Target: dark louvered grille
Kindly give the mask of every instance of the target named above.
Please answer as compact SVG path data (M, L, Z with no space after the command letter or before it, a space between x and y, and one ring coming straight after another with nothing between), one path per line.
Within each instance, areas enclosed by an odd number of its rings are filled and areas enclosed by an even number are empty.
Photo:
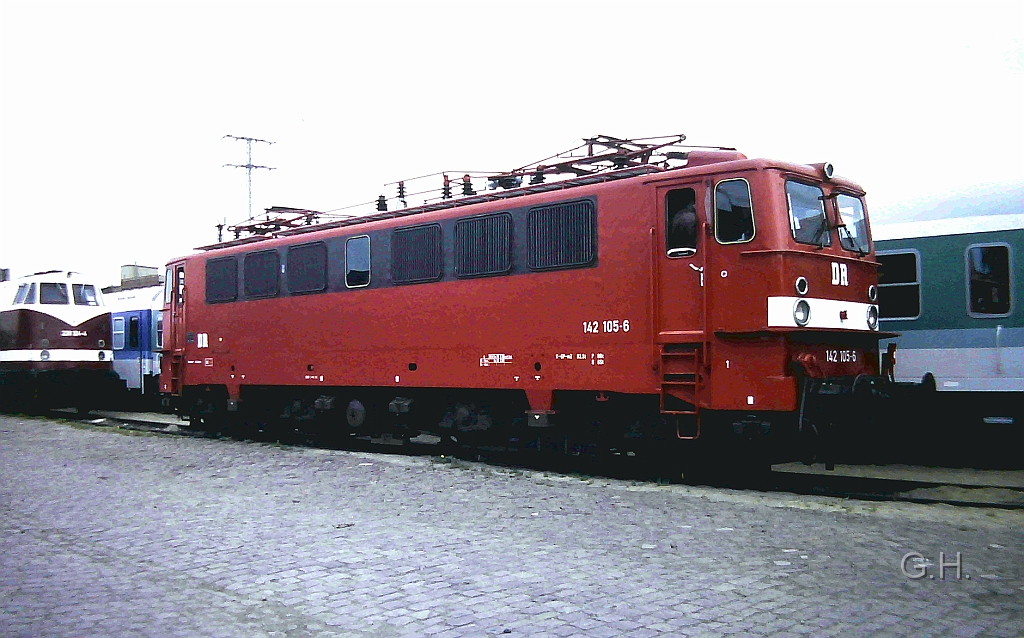
M572 267L590 264L594 258L594 215L592 202L582 201L531 209L529 213L529 265L531 269L538 270Z
M506 213L460 220L455 227L455 272L458 277L466 277L481 276L508 272L511 265L511 216Z
M442 232L439 225L434 224L395 230L392 235L391 250L392 279L394 283L414 283L438 280L442 275Z

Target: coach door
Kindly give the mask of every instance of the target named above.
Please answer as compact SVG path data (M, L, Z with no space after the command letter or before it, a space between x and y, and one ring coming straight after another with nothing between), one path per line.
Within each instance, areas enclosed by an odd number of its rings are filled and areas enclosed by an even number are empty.
M658 227L653 248L656 265L658 316L656 322L659 343L693 343L702 341L705 317L704 288L704 263L706 215L705 188L703 184L695 182L658 188Z

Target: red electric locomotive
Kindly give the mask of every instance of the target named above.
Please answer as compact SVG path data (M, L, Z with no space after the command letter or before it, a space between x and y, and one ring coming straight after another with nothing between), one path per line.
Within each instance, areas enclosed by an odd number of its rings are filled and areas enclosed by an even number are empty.
M569 454L602 449L628 450L652 441L664 452L669 442L755 452L760 459L796 458L802 448L844 417L879 383L876 267L862 188L833 174L830 164L806 165L748 158L732 149L678 149L682 135L668 143L649 144L604 137L587 140L588 155L564 157L488 178L499 190L476 193L470 176L464 177L462 198L453 198L446 175L440 199L390 212L382 195L375 215L293 227L269 219L244 227L261 233L212 246L168 264L164 310L168 329L160 384L180 412L198 420L229 419L244 423L301 422L328 432L433 433L446 441L475 436L504 441L555 440ZM567 170L577 177L550 182L549 175Z

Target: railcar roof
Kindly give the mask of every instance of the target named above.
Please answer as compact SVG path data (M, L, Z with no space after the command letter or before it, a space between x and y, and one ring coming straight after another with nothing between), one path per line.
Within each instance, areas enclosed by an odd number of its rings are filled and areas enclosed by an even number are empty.
M815 166L763 159L750 159L737 152L732 152L730 158L724 153L716 159L709 153L707 159L699 163L673 168L647 165L505 190L494 191L412 207L357 216L346 219L281 230L267 235L257 235L196 247L200 251L217 250L333 229L410 216L426 213L559 191L569 191L576 188L631 178L637 178L655 181L686 176L694 177L726 171L773 168L805 175L811 179L820 175ZM864 192L857 184L837 175L831 182L859 193Z
M1024 229L1024 214L1007 214L1003 215L977 215L926 221L900 222L873 226L872 233L875 241L966 234L984 232L992 232Z

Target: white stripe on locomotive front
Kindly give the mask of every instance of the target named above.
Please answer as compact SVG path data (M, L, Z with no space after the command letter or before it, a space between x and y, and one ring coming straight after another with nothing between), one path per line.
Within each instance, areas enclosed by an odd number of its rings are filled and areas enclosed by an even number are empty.
M0 362L45 362L49 363L58 362L81 362L110 361L113 356L113 350L69 349L45 349L49 354L48 360L42 358L43 349L37 350L8 350L0 351ZM101 360L99 354L104 353Z
M767 327L817 328L873 331L868 324L868 310L873 304L805 297L767 297ZM794 316L794 309L796 302L801 299L807 301L811 310L809 321L805 326L798 326ZM846 320L841 318L842 311L846 311Z

